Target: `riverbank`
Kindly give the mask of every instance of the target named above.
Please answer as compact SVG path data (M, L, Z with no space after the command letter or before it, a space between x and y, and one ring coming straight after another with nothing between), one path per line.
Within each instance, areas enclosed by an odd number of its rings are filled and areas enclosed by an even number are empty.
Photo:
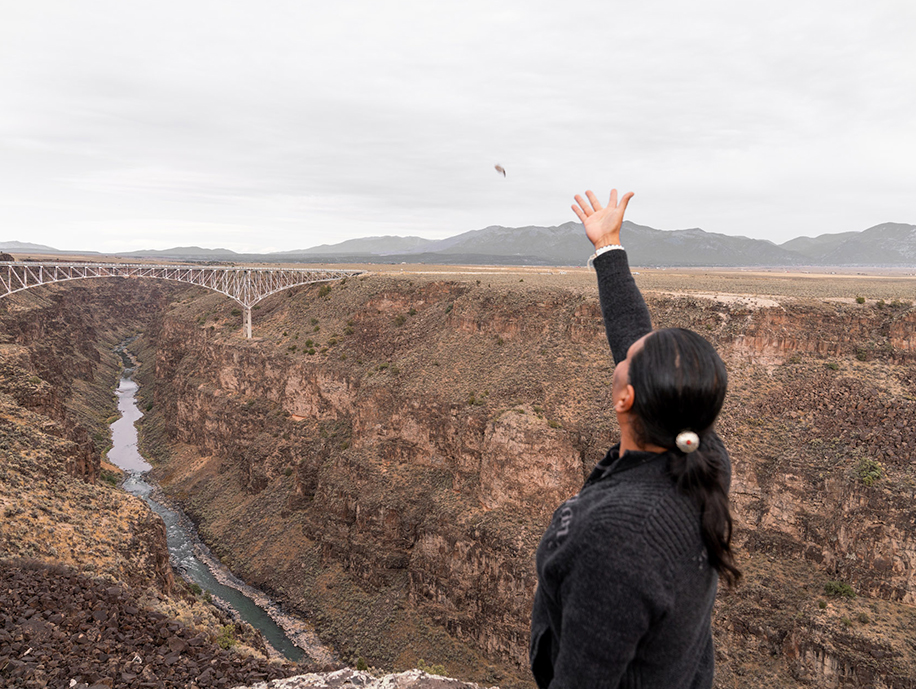
M171 564L174 570L193 586L200 587L212 602L238 620L247 622L261 633L270 658L301 661L303 654L320 665L334 665L337 660L332 650L324 645L307 622L287 613L265 594L239 579L215 557L200 539L192 522L145 473L152 466L138 453L136 423L144 416L135 401L139 387L132 377L140 362L127 348L136 339L132 336L113 349L121 359L123 366L117 391L118 407L121 417L111 424L113 441L107 460L126 472L122 486L132 494L144 499L165 523Z
M182 528L191 533L194 556L206 566L209 572L219 584L236 591L248 598L269 616L296 647L300 648L318 665L334 665L340 663L332 649L324 645L309 624L300 618L283 610L282 606L261 591L247 584L236 576L214 556L207 546L198 537L191 521L178 505L167 496L158 485L150 484L152 488L149 497L158 504L166 507L179 515ZM232 615L243 620L242 615L230 602L211 592L211 600ZM180 576L185 566L176 559L173 563L173 568ZM280 657L284 656L265 639L268 647L273 656Z

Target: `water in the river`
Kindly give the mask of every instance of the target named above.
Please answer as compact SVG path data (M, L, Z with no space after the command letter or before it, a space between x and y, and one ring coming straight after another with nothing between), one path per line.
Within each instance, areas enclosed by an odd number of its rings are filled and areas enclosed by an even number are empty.
M136 403L135 396L138 390L138 384L129 377L133 373L133 368L125 368L116 393L118 400L118 407L121 417L111 424L112 441L113 445L108 454L109 459L118 466L126 471L145 472L152 468L139 453L137 447L137 432L135 424L143 415Z
M123 416L111 425L113 445L107 456L110 461L129 473L123 485L127 491L144 499L165 523L170 554L177 564L184 578L197 584L203 589L225 601L238 611L242 618L258 629L275 649L291 660L300 660L304 655L302 650L295 645L269 615L250 598L234 588L221 584L213 575L209 568L195 556L195 546L204 548L190 528L188 520L179 513L150 498L153 487L143 479L142 473L152 468L140 455L137 449L137 433L134 423L143 416L136 403L135 396L139 386L130 378L134 370L132 362L120 347L119 352L126 366L117 391L118 408Z

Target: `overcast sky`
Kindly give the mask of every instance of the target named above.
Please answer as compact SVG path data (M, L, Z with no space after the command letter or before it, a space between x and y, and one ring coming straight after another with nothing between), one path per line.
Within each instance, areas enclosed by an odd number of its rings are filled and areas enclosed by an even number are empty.
M916 3L912 1L776 0L761 2L659 0L578 2L526 0L262 1L0 0L0 240L30 241L63 249L124 250L192 245L258 252L304 248L364 236L393 235L441 238L491 225L556 225L573 219L572 195L591 187L604 199L612 186L637 192L627 218L660 229L690 228L782 242L797 236L862 230L885 221L916 223Z

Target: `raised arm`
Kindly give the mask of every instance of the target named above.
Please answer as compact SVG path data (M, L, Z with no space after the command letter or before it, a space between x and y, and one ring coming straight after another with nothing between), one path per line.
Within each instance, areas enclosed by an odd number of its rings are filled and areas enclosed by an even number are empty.
M587 236L592 242L597 252L606 247L618 247L603 252L593 259L598 278L599 296L608 340L615 362L625 359L630 345L652 329L650 315L629 268L626 253L620 245L620 230L627 205L633 193L627 193L618 204L616 188L611 193L608 205L604 208L591 190L586 192L587 201L578 195L574 196L577 203L571 207L585 227Z
M627 351L634 342L652 330L650 315L642 296L629 269L626 252L622 250L612 250L597 257L594 262L598 278L599 297L606 333L615 363L618 363L627 357Z

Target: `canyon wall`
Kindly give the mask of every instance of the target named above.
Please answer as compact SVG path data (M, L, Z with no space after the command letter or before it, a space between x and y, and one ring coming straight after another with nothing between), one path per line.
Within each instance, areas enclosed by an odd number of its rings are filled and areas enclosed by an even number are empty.
M255 312L255 340L239 337L240 315L214 294L172 305L159 331L138 352L148 362L141 392L149 408L142 440L157 464L154 475L197 521L203 537L236 572L309 616L345 658L400 669L424 660L444 664L455 676L508 686L527 686L527 628L535 580L532 554L555 506L577 491L589 469L616 438L608 404L612 367L594 290L555 285L481 285L479 281L368 276L326 288L300 288L270 297ZM916 418L916 312L912 308L790 300L759 310L700 297L648 295L656 325L695 328L715 343L728 363L732 384L719 429L734 458L735 536L747 581L735 591L722 591L716 611L718 686L914 686L916 531L911 507L916 491L913 423Z
M0 534L0 557L34 559L65 565L99 576L107 576L141 589L169 593L174 583L162 524L143 502L100 480L101 456L108 443L108 424L117 411L111 394L121 363L112 350L113 346L153 320L164 308L170 289L167 285L140 285L134 281L99 280L30 290L0 300L0 514L3 518Z
M118 415L112 393L120 372L120 360L112 348L142 328L155 335L157 318L171 298L196 292L178 285L148 280L99 279L36 288L0 300L0 687L116 686L223 687L288 676L307 668L268 661L262 637L247 624L237 623L172 574L163 523L142 500L117 487L119 470L103 460L109 443L108 424Z

